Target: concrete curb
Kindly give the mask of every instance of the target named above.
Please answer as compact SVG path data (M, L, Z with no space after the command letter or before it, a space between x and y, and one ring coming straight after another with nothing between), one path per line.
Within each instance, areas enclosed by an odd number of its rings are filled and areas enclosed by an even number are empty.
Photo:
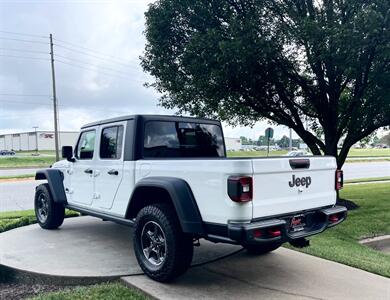
M349 182L344 183L344 185L353 185L364 184L379 183L383 183L390 182L390 180L386 179L385 180L381 180L369 181L351 182L347 183Z
M88 276L64 276L52 275L37 273L33 272L10 267L0 264L0 283L5 282L19 283L28 284L37 284L60 285L89 285L106 282L111 282L116 281L123 276L96 276L92 277ZM124 276L131 276L131 274L127 274L129 275Z
M148 292L148 290L140 288L139 286L135 285L128 281L123 278L125 277L121 277L120 280L121 283L127 287L135 290L143 294L144 294L150 298L156 300L160 300L159 298L154 296L153 294ZM137 276L147 276L145 275L133 275L130 277Z

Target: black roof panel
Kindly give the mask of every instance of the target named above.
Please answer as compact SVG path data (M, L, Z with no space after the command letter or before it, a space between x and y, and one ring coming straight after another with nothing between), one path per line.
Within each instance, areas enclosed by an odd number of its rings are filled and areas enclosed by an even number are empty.
M200 122L204 123L220 125L220 122L214 120L202 118L188 117L183 116L167 115L150 115L144 114L146 115L131 115L123 116L107 119L86 124L80 129L83 129L94 126L111 123L129 120L137 118L141 118L145 121L155 120L153 121L172 121L195 122Z

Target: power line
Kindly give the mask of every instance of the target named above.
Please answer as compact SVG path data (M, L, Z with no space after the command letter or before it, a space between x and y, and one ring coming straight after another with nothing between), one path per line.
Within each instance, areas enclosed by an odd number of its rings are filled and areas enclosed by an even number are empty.
M49 52L40 51L28 50L20 49L10 48L6 48L0 47L0 50L11 51L23 52L34 53L45 54L49 54Z
M51 97L51 95L47 94L22 94L6 93L0 93L1 96L8 96L25 97Z
M122 59L118 59L116 56L106 54L101 52L99 52L93 49L78 45L78 44L68 42L54 38L53 39L61 43L64 43L71 46L72 48L83 49L87 51L95 54L96 55L107 57L116 61L118 61L118 63L122 63L121 60ZM63 45L62 47L64 47Z
M122 71L110 68L109 67L99 66L98 67L93 64L84 62L84 61L71 58L64 56L63 56L56 54L55 57L59 57L65 59L76 62L83 64L92 66L96 68L109 70L110 71L117 72L126 75L130 74L129 73Z
M0 37L0 39L7 40L17 41L24 42L35 43L48 45L50 43L46 42L38 41L30 40L18 39L14 38Z
M23 33L8 31L4 31L0 30L0 33L10 34L14 35L27 36L39 38L48 38L47 36L32 34Z
M54 44L55 46L71 51L84 55L96 58L97 59L115 64L120 65L124 67L135 67L125 63L119 62L119 58L118 60L115 60L107 58L100 57L100 56L88 53L88 52L75 49L59 44Z
M124 76L110 73L105 72L101 72L96 68L91 68L82 66L75 64L62 61L57 59L56 62L60 62L60 63L75 67L87 70L98 72L100 74L110 76L127 79L132 79L132 78L128 76Z
M15 55L6 55L0 54L1 57L17 58L26 59L37 60L41 60L48 61L49 59L34 57L19 56Z
M0 102L8 103L13 104L19 104L24 105L24 104L41 105L50 105L51 107L52 103L37 102L33 102L27 101L29 102L24 101L20 101L4 99L0 99Z

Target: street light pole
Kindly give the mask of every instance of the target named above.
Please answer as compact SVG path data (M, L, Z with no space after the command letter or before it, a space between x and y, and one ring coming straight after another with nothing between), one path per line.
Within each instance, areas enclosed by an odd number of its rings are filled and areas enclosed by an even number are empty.
M36 126L33 126L33 127L35 131L36 146L35 148L36 152L37 156L38 154L38 142L37 129L40 127Z

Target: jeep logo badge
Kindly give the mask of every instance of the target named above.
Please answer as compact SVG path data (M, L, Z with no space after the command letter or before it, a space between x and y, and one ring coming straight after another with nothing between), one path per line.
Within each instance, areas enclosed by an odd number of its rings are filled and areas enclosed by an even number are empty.
M301 186L305 186L307 189L311 183L311 178L310 176L298 178L298 176L296 179L295 175L292 175L292 180L288 183L290 187L292 187L297 186L297 187Z

